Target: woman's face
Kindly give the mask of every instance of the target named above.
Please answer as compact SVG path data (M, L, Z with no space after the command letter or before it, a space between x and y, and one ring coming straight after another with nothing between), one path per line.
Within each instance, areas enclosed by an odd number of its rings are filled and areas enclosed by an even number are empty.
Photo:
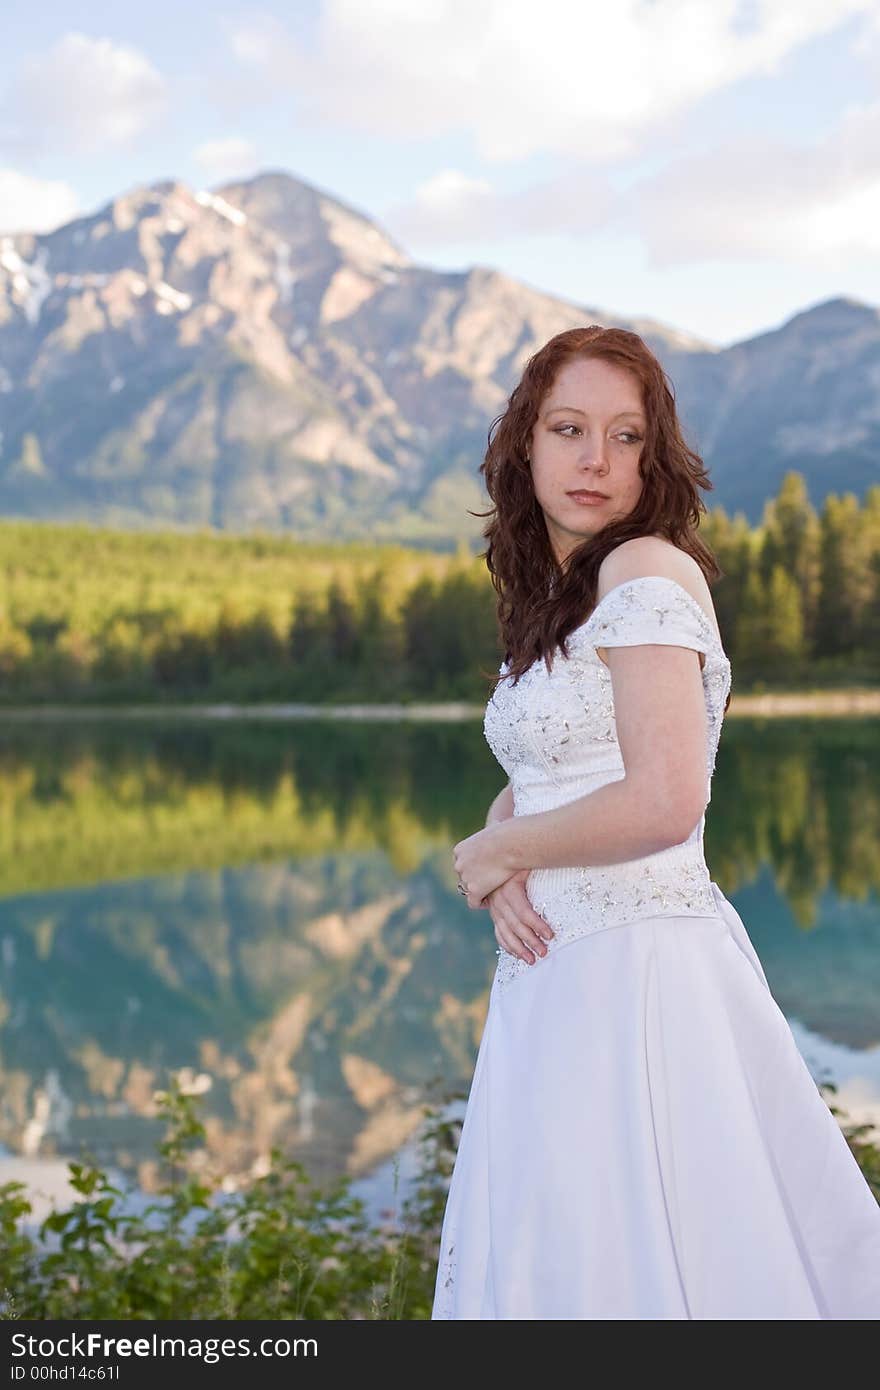
M543 512L556 559L563 568L570 553L585 540L597 534L605 525L630 513L638 501L643 485L638 469L647 425L638 378L631 372L599 358L575 358L560 369L541 406L529 443L534 492ZM592 502L569 494L582 490L600 492L605 496Z

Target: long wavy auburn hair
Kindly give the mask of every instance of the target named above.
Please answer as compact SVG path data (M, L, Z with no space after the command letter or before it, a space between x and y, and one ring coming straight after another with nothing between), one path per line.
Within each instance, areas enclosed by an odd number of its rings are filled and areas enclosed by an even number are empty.
M686 444L677 415L673 388L661 364L639 335L627 330L593 325L558 333L530 358L504 412L490 426L487 451L480 468L493 509L472 515L490 518L482 533L489 545L483 553L496 593L497 618L512 684L538 659L544 659L549 673L557 647L568 657L566 638L589 616L596 604L598 571L605 556L623 542L637 536L660 535L695 558L710 585L724 574L711 552L697 535L700 518L706 509L698 490L713 488L701 456ZM578 357L601 358L634 374L639 380L647 425L638 468L644 484L638 502L627 516L612 521L573 550L563 568L555 558L542 510L534 493L528 444L542 404L562 367ZM483 671L495 685L504 677Z

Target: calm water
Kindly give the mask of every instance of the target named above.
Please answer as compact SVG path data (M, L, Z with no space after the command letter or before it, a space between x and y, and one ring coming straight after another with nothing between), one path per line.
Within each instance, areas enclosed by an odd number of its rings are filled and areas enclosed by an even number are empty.
M478 1044L496 955L489 914L471 912L456 892L450 845L479 828L503 778L483 741L478 721L462 724L155 724L7 725L0 738L0 1151L38 1162L88 1151L149 1189L155 1181L154 1145L161 1132L152 1097L174 1067L211 1080L204 1098L211 1150L233 1172L244 1172L277 1144L321 1178L345 1171L374 1184L408 1148L427 1102L467 1089ZM723 731L705 843L712 876L739 910L814 1076L836 1081L850 1115L880 1120L880 720L729 721Z

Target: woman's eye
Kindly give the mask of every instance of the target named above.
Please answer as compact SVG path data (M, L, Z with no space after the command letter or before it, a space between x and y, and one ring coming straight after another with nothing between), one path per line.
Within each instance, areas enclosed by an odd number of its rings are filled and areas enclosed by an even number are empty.
M618 437L630 444L641 442L641 436L632 432L624 432ZM572 438L572 435L565 435L563 431L572 430L579 432L579 427L572 425L567 425L555 428L553 431L564 436L562 437Z

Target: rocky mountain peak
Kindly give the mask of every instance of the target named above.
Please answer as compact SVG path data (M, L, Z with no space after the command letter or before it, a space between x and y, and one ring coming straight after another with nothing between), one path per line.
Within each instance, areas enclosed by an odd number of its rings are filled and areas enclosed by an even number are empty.
M878 434L874 380L880 332L877 309L842 296L811 307L779 329L724 350L668 325L566 301L484 265L446 272L419 265L364 213L284 171L273 170L203 190L171 178L128 189L95 211L45 235L0 236L0 511L12 515L103 520L126 524L195 524L238 529L287 529L303 535L449 539L479 529L467 514L486 505L476 479L490 421L498 414L526 360L555 333L592 322L633 329L647 340L673 378L686 427L713 470L716 502L747 507L753 517L789 467L814 468L817 504L830 486L845 482L859 492L877 474ZM741 470L737 460L758 450L762 468ZM841 479L828 472L829 457L840 459Z

